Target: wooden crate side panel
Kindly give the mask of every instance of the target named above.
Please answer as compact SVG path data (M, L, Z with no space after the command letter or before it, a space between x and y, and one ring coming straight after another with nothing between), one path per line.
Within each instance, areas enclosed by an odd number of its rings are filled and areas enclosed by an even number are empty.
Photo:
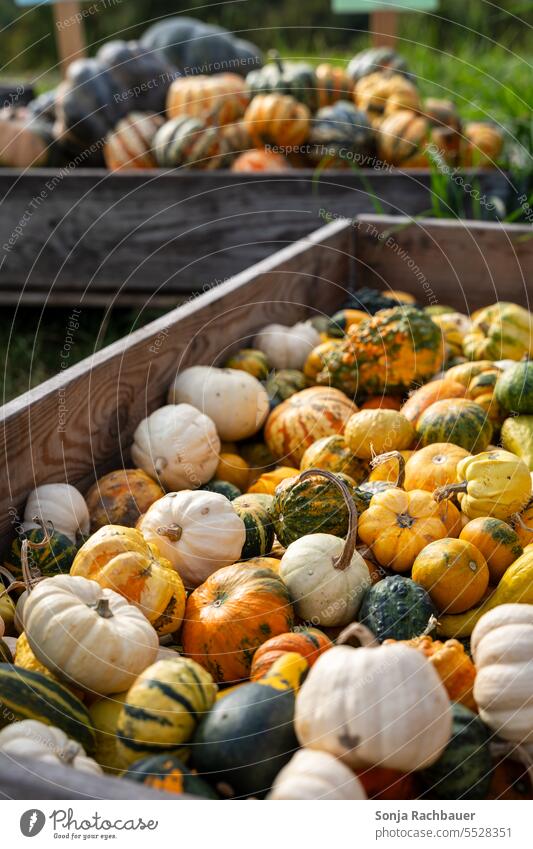
M165 401L166 392L176 371L192 364L214 364L236 346L240 346L265 324L274 321L289 324L314 314L333 311L345 296L353 255L351 248L353 229L343 222L335 222L216 288L101 351L4 407L0 416L0 430L3 441L1 482L0 535L9 535L18 510L33 487L44 482L65 481L84 488L94 481L95 475L109 468L127 465L132 434L141 419Z
M533 294L533 228L523 225L503 225L499 223L422 219L415 221L401 220L383 216L364 215L360 217L355 229L357 286L367 285L382 289L387 287L409 291L423 305L440 303L451 306L465 314L499 300L513 301L531 309Z

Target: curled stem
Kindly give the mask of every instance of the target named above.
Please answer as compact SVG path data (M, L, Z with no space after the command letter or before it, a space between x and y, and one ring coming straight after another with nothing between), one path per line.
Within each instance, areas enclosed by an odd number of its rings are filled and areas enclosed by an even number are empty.
M339 558L334 562L334 568L343 571L350 565L356 548L357 532L357 522L358 518L356 505L348 487L344 481L334 474L325 470L311 468L303 472L299 476L298 480L304 480L310 477L323 477L335 485L341 492L348 511L348 529L346 539L343 550Z
M451 497L457 493L463 493L467 491L468 481L463 481L459 483L445 485L434 490L433 495L434 500L438 502L442 501Z
M395 450L394 451L386 452L376 456L371 460L370 465L372 469L376 468L392 459L396 459L398 463L398 473L395 487L403 489L405 482L405 459L399 451Z

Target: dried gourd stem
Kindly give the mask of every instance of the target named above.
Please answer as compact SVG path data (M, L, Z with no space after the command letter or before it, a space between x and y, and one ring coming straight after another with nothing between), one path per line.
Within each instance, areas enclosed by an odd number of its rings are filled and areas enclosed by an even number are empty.
M456 493L462 493L467 492L468 482L463 480L461 483L449 484L445 486L437 488L433 493L433 499L437 502L450 498Z
M174 524L166 526L160 526L156 528L156 533L161 536L164 536L172 542L178 542L181 538L183 532L183 528L177 524Z
M367 627L360 623L351 623L340 633L335 642L336 645L349 645L354 648L365 647L377 647L379 644L374 635Z
M374 469L388 461L394 459L398 460L398 473L395 487L403 489L405 484L405 459L399 451L395 450L394 451L386 452L376 456L371 460L370 465L372 469Z
M95 611L101 618L108 619L113 618L113 614L110 608L109 599L102 597L98 601L94 607Z
M357 509L354 500L348 487L344 481L333 473L324 470L311 468L299 474L298 480L302 481L310 477L323 477L335 485L341 492L348 511L348 529L343 551L339 558L334 562L334 568L343 571L350 565L356 548L357 534Z
M59 755L61 761L68 765L72 765L75 760L81 752L81 746L76 742L71 739Z
M491 754L494 759L501 758L508 758L523 764L526 770L531 787L533 788L533 752L531 747L519 744L508 742L499 741L490 743L490 750Z
M432 614L429 619L427 624L423 631L417 636L421 637L428 636L434 631L438 624L437 618Z

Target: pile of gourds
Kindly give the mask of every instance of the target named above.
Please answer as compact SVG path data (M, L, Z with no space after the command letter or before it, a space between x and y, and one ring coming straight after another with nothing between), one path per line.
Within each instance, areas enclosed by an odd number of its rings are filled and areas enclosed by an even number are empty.
M111 170L157 168L231 169L236 172L283 171L300 167L427 167L437 162L450 166L495 167L502 154L504 135L500 127L489 122L462 122L453 101L421 97L415 78L402 57L389 48L360 51L345 68L325 63L314 66L304 62L282 61L277 54L263 67L260 53L254 46L188 18L165 19L145 33L140 42L113 41L103 45L93 59L80 60L70 65L66 78L56 90L40 97L24 109L4 109L0 116L0 165L19 167L66 164L104 164Z
M3 559L4 590L0 598L0 752L98 773L104 771L157 788L212 798L529 798L533 742L533 360L533 315L516 304L498 303L467 317L444 307L421 308L406 294L365 291L334 316L311 319L292 326L268 325L218 366L194 366L176 373L165 404L138 424L131 448L131 467L105 474L84 495L67 483L44 484L29 494L18 534Z

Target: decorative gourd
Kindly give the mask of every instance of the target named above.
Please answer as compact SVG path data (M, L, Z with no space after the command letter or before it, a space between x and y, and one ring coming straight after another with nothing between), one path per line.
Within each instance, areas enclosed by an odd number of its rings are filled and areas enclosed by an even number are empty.
M83 698L84 694L82 690L66 684L43 664L37 658L30 647L25 632L22 632L16 641L16 645L14 657L14 662L17 667L33 672L37 672L68 688L72 692L79 698Z
M533 361L528 360L514 364L499 375L494 392L497 402L507 411L514 414L533 414Z
M504 135L500 128L494 124L486 122L468 122L464 128L464 142L461 159L464 166L469 167L496 167L504 145Z
M272 373L266 382L265 386L269 396L271 409L277 406L290 397L298 392L303 391L308 385L305 375L300 371L296 369L282 369Z
M463 341L463 347L465 356L470 359L481 360L486 359L497 360L508 359L519 360L525 355L533 355L533 319L529 311L513 303L500 301L479 311L474 317L472 331L466 335Z
M228 481L238 488L241 492L246 491L250 475L250 468L248 464L240 455L231 453L222 452L219 457L219 461L215 473L215 477L220 480Z
M283 172L291 170L290 162L281 154L273 151L264 149L260 150L256 149L252 149L241 153L234 161L231 166L231 171L237 173L274 172Z
M463 398L467 396L467 388L459 382L456 382L446 377L429 382L412 393L401 409L402 414L415 426L423 412L431 405L435 402L452 398Z
M157 548L148 544L139 530L113 525L106 525L93 534L76 555L70 574L94 580L104 589L114 590L142 612L160 636L176 632L181 624L185 608L185 589L179 575L165 558L161 557Z
M94 581L68 575L51 577L38 584L28 596L24 609L24 625L29 644L36 657L59 677L87 691L103 694L123 691L154 660L158 647L157 634L143 614L112 590L102 588Z
M432 665L416 650L401 644L386 646L372 645L372 637L362 625L351 625L338 639L339 644L319 658L310 671L298 695L295 714L295 729L300 744L309 748L330 752L353 769L377 765L406 772L426 768L438 759L449 741L452 721L450 703L445 689ZM364 642L364 647L355 649L341 643L356 638ZM317 711L317 705L323 704L325 693L327 697L325 708Z
M341 344L324 355L324 368L317 376L317 383L339 388L352 398L356 393L367 395L400 394L410 388L412 384L424 382L435 374L442 365L443 356L442 333L426 313L411 306L401 306L384 310L348 329L346 338Z
M206 799L220 799L218 795L208 784L192 771L173 753L164 753L150 756L134 762L123 774L124 779L136 782L152 788L173 794L189 794Z
M214 492L185 490L177 493L169 493L152 505L140 520L138 528L148 542L155 546L179 574L187 588L198 586L214 571L239 560L246 538L246 531L244 523L226 497Z
M397 487L399 475L394 482L387 480L368 480L355 487L352 493L358 512L362 513L369 508L373 496L388 489Z
M388 47L379 47L375 48L369 48L359 52L352 58L347 68L347 75L355 82L364 77L377 71L386 71L389 73L399 73L408 76L408 70L406 60L392 48Z
M340 489L348 514L347 541L327 533L313 533L303 536L290 544L281 560L280 575L288 590L298 616L305 621L326 626L344 625L353 620L360 606L363 594L371 583L369 571L363 558L356 549L357 527L357 511L348 487L340 477L319 469L310 469L300 474L299 479L302 483L315 476L322 476Z
M361 409L384 409L395 410L399 412L401 411L402 405L401 399L397 396L392 396L381 395L377 396L369 396L360 406Z
M302 144L308 136L310 125L310 112L305 104L298 102L293 96L280 94L259 94L253 98L244 115L244 124L255 146L259 147L268 144L284 147L292 147Z
M200 487L201 490L221 494L229 500L232 501L237 497L241 495L242 493L240 489L230 482L213 478L212 480Z
M429 767L420 772L419 778L425 790L422 798L473 800L486 798L491 781L492 767L492 760L489 747L490 737L489 730L479 717L469 709L460 704L452 704L453 721L451 738L439 759Z
M514 517L513 525L518 537L520 543L525 551L527 546L533 544L533 504L531 502L521 514Z
M408 449L414 441L415 433L413 426L400 412L386 409L366 409L358 412L349 419L345 428L344 437L349 448L357 457L368 460L389 450L395 450Z
M11 635L15 633L14 625L15 615L15 606L12 600L8 594L3 592L4 587L0 586L0 617L4 625L4 634Z
M492 372L497 367L495 363L489 360L480 360L471 362L464 362L451 367L445 371L445 378L450 381L460 383L468 389L469 385L475 377L487 371Z
M307 662L299 654L289 653L282 656L264 678L232 689L226 694L222 694L198 728L193 741L192 758L194 766L200 774L208 774L213 781L223 783L232 796L263 796L270 790L273 780L298 747L293 727L293 719L297 692L308 667Z
M242 567L268 569L272 571L277 575L279 575L280 559L272 553L271 556L265 557L255 557L244 561L240 561L239 565Z
M343 433L348 420L357 410L357 406L339 390L327 387L311 387L293 395L270 413L265 426L265 440L274 456L298 467L306 449L321 437Z
M504 448L520 457L532 472L533 470L533 415L518 415L512 416L504 420L501 430L501 441Z
M254 338L253 342L255 346L263 352L272 366L276 369L302 369L311 350L319 344L320 340L319 334L309 322L300 322L290 327L279 324L266 325Z
M86 707L68 688L37 672L29 671L10 664L0 664L0 691L2 695L2 711L0 711L0 728L27 719L35 720L62 730L68 737L80 743L88 754L93 755L95 748L95 736Z
M404 641L406 645L416 648L424 654L433 665L442 681L447 691L451 701L458 702L471 710L476 710L476 706L473 696L473 688L476 672L475 667L462 644L456 640L448 640L444 643L433 639L429 636L420 636ZM385 646L396 641L384 640Z
M256 433L263 424L267 416L269 408L268 396L264 388L258 380L248 373L232 369L222 369L206 366L193 366L177 374L168 394L168 403L184 403L191 404L213 420L220 439L227 441L244 439Z
M428 630L431 626L432 618L436 617L437 611L427 592L412 580L398 575L386 577L369 588L364 595L359 614L359 621L369 628L379 642L383 642L387 639L410 640Z
M405 490L422 489L432 492L438 487L444 486L456 482L456 470L458 462L468 456L466 449L449 442L437 442L426 446L415 452L407 459L405 467Z
M102 775L102 770L96 761L88 757L80 743L68 737L60 728L54 727L37 720L27 719L4 727L0 733L0 753L15 761L22 757L41 763L64 766L68 766L78 771L95 775Z
M533 550L526 550L505 572L495 590L477 607L462 614L439 616L438 633L443 636L460 638L470 636L475 625L486 613L501 605L514 604L533 605Z
M533 655L533 608L528 604L504 604L481 617L472 632L471 647L477 671L474 694L481 718L498 736L515 744L533 744L533 703L531 697L531 675Z
M224 368L244 371L261 381L266 380L270 372L270 364L265 354L261 350L249 348L245 348L239 350L225 361Z
M107 135L103 151L104 160L107 167L113 171L137 169L156 168L157 164L153 151L153 143L156 132L164 123L163 117L154 113L132 112L120 120L112 132Z
M153 150L158 165L164 168L183 167L201 170L213 170L220 167L231 151L228 141L217 127L210 126L200 118L191 118L187 116L182 116L168 121L158 130L153 139Z
M469 519L490 516L504 520L524 509L531 497L532 481L528 467L520 458L510 452L498 448L475 455L469 455L458 462L457 469L457 483L443 487L435 492L435 499L447 498L457 492L461 508Z
M268 799L275 800L360 800L368 798L360 781L354 773L339 760L327 752L302 749L293 755L290 761L277 775Z
M489 571L491 584L497 584L506 570L523 552L518 533L509 525L500 519L489 517L479 517L467 523L459 534L459 539L464 540L474 545L485 558Z
M450 442L472 452L484 451L490 443L494 431L487 412L478 403L462 398L456 398L439 401L432 404L422 413L417 422L416 429L422 447L435 443Z
M11 573L16 580L22 580L22 543L24 538L33 544L28 547L28 558L30 567L37 569L46 578L57 574L68 573L78 550L71 537L57 531L48 529L44 538L42 529L33 529L14 539L4 561L4 565Z
M287 589L283 581L269 569L244 568L238 563L217 571L192 593L187 601L185 621L182 632L182 640L184 652L208 670L217 682L236 682L248 677L254 651L269 638L291 630L293 622L293 610Z
M262 474L273 470L276 465L276 461L270 450L261 437L245 441L239 445L239 452L249 465L250 469L249 476L249 487L256 482Z
M372 799L387 800L403 800L412 799L418 796L414 780L414 774L380 767L371 767L355 772L359 779L368 797Z
M457 131L461 130L461 122L456 105L453 101L447 99L433 98L425 98L423 106L422 114L434 125L451 128Z
M300 467L302 471L312 468L322 469L334 473L342 473L348 476L357 484L361 483L367 475L368 468L366 463L354 455L347 445L344 437L340 435L322 437L312 443L306 450L301 458Z
M391 74L378 71L361 78L354 86L353 99L357 106L368 114L374 126L378 126L383 117L399 110L417 110L420 106L420 97L415 85L411 81L401 74Z
M309 666L313 665L322 653L332 647L333 643L323 632L315 628L303 628L290 632L272 637L260 646L254 654L250 674L250 680L258 680L267 674L279 658L285 654L291 652L296 653L304 657Z
M315 75L318 87L319 108L329 106L340 100L345 101L351 100L353 89L353 83L351 78L343 68L326 63L321 63L315 69Z
M303 372L310 383L315 383L317 375L325 368L325 356L331 351L339 348L342 343L342 339L329 339L312 349L307 358L303 367Z
M233 500L232 505L237 514L243 520L246 530L246 538L241 555L242 559L267 555L271 550L274 539L274 527L269 512L269 507L272 500L270 496L262 494L245 494Z
M5 663L9 664L13 663L13 657L9 647L7 643L0 637L0 663ZM0 619L0 634L3 635L3 631L4 627L3 620Z
M0 111L0 167L26 169L30 167L45 167L55 163L51 162L51 150L53 143L51 127L47 121L37 121L33 118L29 119L26 115L22 115L19 109L13 110L5 106Z
M387 115L380 124L377 141L379 157L393 165L405 167L425 167L428 163L423 148L429 136L429 125L425 118L415 112L401 108Z
M161 660L146 668L129 689L118 719L117 732L117 751L127 764L131 764L145 756L164 752L177 747L191 739L200 720L214 705L217 687L209 673L198 664L188 658L178 657L171 659Z
M404 465L399 471L398 462L398 454L402 458L405 464L415 451L409 450L403 451L394 451L388 452L389 458L382 461L376 465L370 464L370 472L368 476L368 482L385 481L391 483L392 486L398 486L398 478L402 479L402 489L404 486L403 477L405 473Z
M30 493L25 506L22 529L26 531L40 527L36 522L36 518L46 527L52 524L54 531L69 537L74 544L79 536L84 537L88 535L90 522L88 508L82 495L76 488L68 484L60 483L40 485Z
M153 478L160 481L165 488L175 490L196 488L212 478L218 465L218 457L220 450L220 440L213 420L188 403L171 403L156 410L139 424L135 431L131 451L133 461Z
M127 695L127 692L99 698L92 702L89 708L90 717L96 736L95 760L100 764L104 771L115 774L124 770L127 766L127 762L118 751L116 732L119 717Z
M468 316L458 312L452 312L439 315L432 316L433 321L440 327L442 332L447 351L447 355L446 360L449 361L462 356L463 352L462 342L465 334L471 330L472 322ZM453 136L459 139L459 135L454 133ZM439 398L434 399L439 401Z
M479 550L472 544L463 539L451 539L447 538L432 542L423 548L414 561L412 571L412 579L426 589L438 610L450 613L462 613L480 602L487 589L489 581L489 571L485 559Z
M288 478L293 478L297 473L297 469L291 466L280 466L273 470L262 474L248 489L248 494L265 494L273 496L277 487L280 483Z
M351 103L341 100L332 105L326 106L318 110L311 122L308 143L310 147L310 156L312 160L324 165L334 165L351 164L354 160L364 166L371 156L375 146L375 135L366 113L356 108Z
M303 62L289 62L282 60L275 50L271 52L273 61L265 65L261 69L252 71L247 75L246 79L252 98L270 94L290 95L299 102L305 104L312 113L319 107L318 81L313 66Z
M324 475L322 470L310 469L305 476L301 474L282 482L277 488L269 511L277 538L284 547L308 534L323 533L341 537L345 536L348 530L349 515L344 496L337 483L332 483L330 474ZM353 480L339 473L336 480L342 480L350 490L353 485Z
M243 116L250 99L248 88L240 75L233 73L220 73L213 76L198 74L191 76L179 77L173 81L167 93L166 106L166 112L169 119L185 117L198 118L219 126L239 120Z
M164 491L147 473L140 469L122 469L109 473L101 478L91 487L86 496L86 500L90 516L92 534L104 525L110 524L134 527L138 519L153 503L164 495Z

